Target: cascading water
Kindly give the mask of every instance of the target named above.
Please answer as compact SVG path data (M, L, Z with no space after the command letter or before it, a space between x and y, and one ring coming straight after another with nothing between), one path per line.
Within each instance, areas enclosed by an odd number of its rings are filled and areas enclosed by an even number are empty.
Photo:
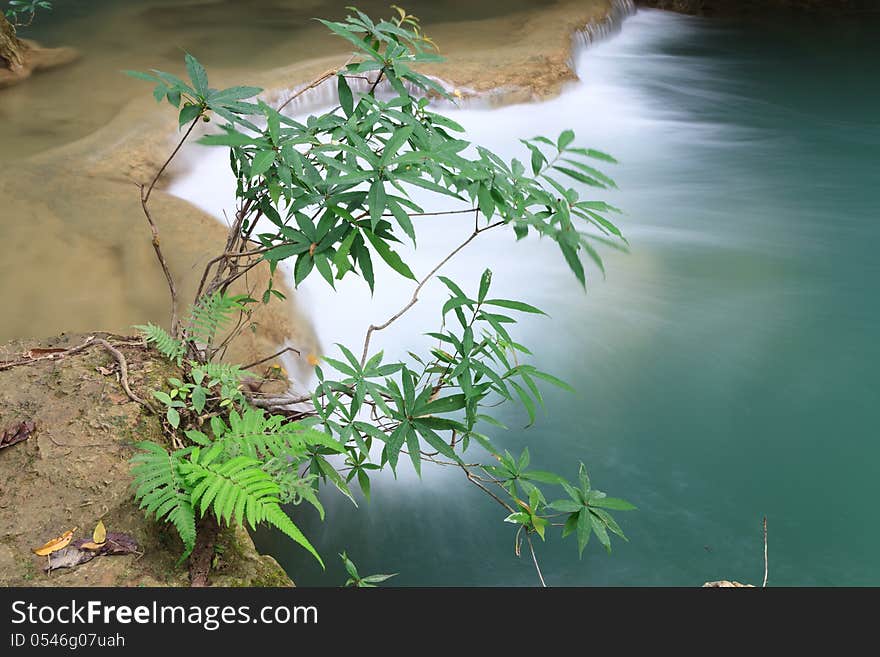
M511 429L496 438L514 454L529 444L535 467L574 473L579 459L587 462L595 487L632 500L641 509L620 519L632 542L619 544L610 558L591 543L580 562L574 544L556 539L536 547L548 584L696 584L719 578L761 582L761 516L770 519L770 584L864 584L880 582L880 534L872 520L878 482L870 465L880 457L871 428L880 399L873 369L880 355L876 334L880 310L869 285L880 273L876 259L880 137L880 95L859 82L872 79L878 50L875 25L849 23L764 25L715 22L641 10L618 34L574 55L579 80L553 101L488 110L472 107L450 111L472 139L508 157L524 157L516 138L575 129L578 143L613 153L622 163L611 171L621 190L594 195L627 211L619 223L630 241L630 254L605 251L607 277L593 270L585 296L550 243L490 233L461 253L443 272L467 288L474 288L484 267L492 267L498 295L524 299L546 310L553 319L530 319L518 326L517 337L531 347L540 366L571 382L578 393L549 392L546 415L526 431L524 418L511 410L501 417ZM332 491L326 493L327 523L303 512L300 523L324 555L346 549L365 572L399 572L396 585L534 585L532 564L513 556L513 540L494 505L454 473L426 468L421 482L403 465L400 482L384 476L374 483L371 502L356 509ZM361 344L367 324L389 318L410 296L413 284L387 271L378 271L375 297L355 278L340 282L335 293L317 276L298 291L298 301L309 310L329 354L335 342ZM372 341L392 358L420 345L420 334L437 327L444 286L428 285L415 308ZM174 192L217 214L231 205L225 152L199 154L199 168L175 183ZM470 230L466 219L453 217L422 217L418 251L403 252L417 274L423 274ZM256 537L304 584L336 584L287 543L263 532ZM821 74L826 90L818 95L814 80Z

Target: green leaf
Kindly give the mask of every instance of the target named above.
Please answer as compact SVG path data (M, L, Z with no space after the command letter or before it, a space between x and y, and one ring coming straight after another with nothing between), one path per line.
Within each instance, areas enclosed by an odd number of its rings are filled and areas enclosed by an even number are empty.
M403 276L413 280L417 279L409 267L400 257L396 252L392 250L384 240L368 230L363 230L364 233L379 255L390 267Z
M354 106L353 103L353 94L343 74L338 74L338 94L341 106L346 116L349 117L352 115Z
M363 577L361 580L362 582L373 583L380 583L389 579L397 575L397 573L390 574L375 574Z
M559 243L559 246L570 268L577 278L583 287L585 287L585 272L575 249L567 244L563 243Z
M202 110L201 106L188 103L184 105L179 114L179 126L182 126L195 120L201 115Z
M205 389L200 386L195 386L192 391L191 395L191 399L193 407L196 412L201 413L204 409L207 400Z
M490 269L486 269L483 274L481 278L479 290L478 301L481 303L483 303L488 292L491 283L492 273Z
M511 300L497 299L490 299L483 302L487 305L502 307L528 313L547 315L541 310L523 302Z
M569 129L562 132L559 137L557 141L557 147L560 151L565 150L565 148L573 142L575 138L575 133Z
M273 150L262 150L255 154L252 161L250 175L253 178L263 174L274 164L277 153Z
M503 521L506 522L516 524L528 525L531 521L531 517L527 513L523 512L514 512L507 516Z
M186 52L185 59L187 71L195 89L200 96L205 97L208 93L208 79L207 74L203 66L190 54Z
M178 411L174 407L169 407L166 412L166 416L169 423L173 428L178 429L180 422L180 416Z
M592 516L586 508L582 508L577 516L577 527L576 525L579 555L582 555L583 551L588 543L592 529L593 529Z
M386 165L396 153L409 139L413 132L413 126L406 126L397 129L385 144L380 162Z
M577 503L572 500L561 499L554 501L549 504L549 507L560 512L571 513L577 513L584 509L583 505Z
M610 538L608 535L604 521L597 515L591 513L591 523L593 530L601 544L603 545L608 553L611 553L611 543Z
M591 502L591 505L612 510L623 511L636 510L637 507L622 499L609 497L605 497Z
M377 178L371 185L367 199L372 230L375 230L379 222L386 207L387 200L383 182Z
M171 405L173 401L170 396L166 393L162 391L152 391L152 395L161 402L166 405Z
M371 490L369 477L366 472L362 469L358 469L357 474L358 482L365 497L369 502L370 498L370 490Z
M452 412L464 408L466 404L466 397L462 394L458 394L436 399L419 408L415 412L420 416Z

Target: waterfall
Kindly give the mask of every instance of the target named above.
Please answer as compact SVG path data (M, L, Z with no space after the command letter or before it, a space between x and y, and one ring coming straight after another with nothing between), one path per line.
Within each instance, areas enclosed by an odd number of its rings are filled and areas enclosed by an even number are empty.
M568 66L574 71L576 58L588 47L615 34L620 31L623 21L637 11L634 0L610 0L611 6L607 15L603 20L588 24L574 32ZM305 83L278 91L270 100L277 105L286 103L285 114L292 116L301 115L338 104L337 77L333 76L303 94L309 83ZM428 75L427 77L451 94L456 91L454 101L438 97L432 100L432 106L439 107L469 109L487 108L503 104L511 89L500 87L479 92L467 87L454 85L438 77ZM352 92L366 93L373 87L371 81L359 77L347 79ZM380 99L393 97L397 94L385 80L376 87L376 94ZM407 91L415 97L425 93L414 84L404 81Z
M605 39L619 32L625 19L635 14L637 10L634 0L611 0L611 8L606 18L601 21L589 24L574 33L569 66L574 70L574 63L577 57L585 49L597 42Z

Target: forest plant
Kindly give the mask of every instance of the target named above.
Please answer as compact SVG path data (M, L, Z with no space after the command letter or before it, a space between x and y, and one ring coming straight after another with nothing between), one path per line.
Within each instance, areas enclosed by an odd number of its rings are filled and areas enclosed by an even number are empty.
M592 488L583 464L575 484L558 474L531 469L528 449L515 459L486 433L502 424L486 411L502 402L519 401L533 423L543 399L539 382L567 388L567 384L525 361L531 352L511 335L518 314L544 314L530 303L491 296L492 274L488 268L468 287L439 274L439 269L474 240L490 230L512 230L520 240L530 233L554 240L578 282L587 284L582 255L603 267L593 243L626 243L608 215L619 211L604 202L584 199L566 180L603 190L615 185L593 162L615 163L610 155L575 145L575 134L567 129L554 140L541 136L523 140L529 164L503 158L464 139L462 126L428 108L432 97L451 98L439 83L412 67L441 60L415 18L398 8L394 19L375 21L354 8L343 22L320 21L355 48L347 64L327 72L275 108L256 97L262 90L252 87L210 88L206 71L192 55L185 55L189 82L162 71L130 74L155 83L154 98L176 106L183 137L151 182L141 187L141 206L153 234L153 246L172 295L171 332L152 325L141 327L146 339L183 368L186 380L169 379L169 390L152 393L161 406L172 447L144 443L134 461L135 495L146 512L175 525L189 555L196 543L196 518L210 517L223 523L272 524L321 560L282 506L308 502L324 514L316 491L328 481L355 502L349 486L354 479L368 499L371 473L389 466L395 473L404 454L418 473L425 462L454 468L506 510L504 520L516 525L516 553L525 539L543 584L531 538L560 526L563 537L575 533L580 554L592 534L610 552L609 532L626 538L610 513L635 507ZM373 293L377 258L415 284L411 298L387 321L370 325L358 350L339 344L339 357L326 357L315 369L317 383L309 395L268 395L242 386L245 367L219 363L231 339L250 326L252 309L283 295L272 286L233 297L230 287L264 262L273 275L280 263L291 263L296 286L316 271L331 287L346 276L361 276ZM158 180L199 121L220 120L219 130L200 138L200 143L228 148L238 202L223 251L207 263L190 312L180 321L177 288L161 249L148 200ZM435 330L427 334L437 345L406 360L386 361L382 351L371 351L371 337L394 323L417 302L422 288L436 277L448 292ZM420 278L394 248L406 238L416 244L419 218L436 214L470 225L460 245ZM300 122L282 113L289 100L335 78L339 105ZM445 212L426 212L409 194L416 187L450 200ZM561 487L569 498L548 502L548 487ZM363 93L353 89L350 80L367 80Z
M18 27L26 27L32 24L39 9L51 11L52 7L52 3L47 0L9 0L4 13L6 17L13 26Z

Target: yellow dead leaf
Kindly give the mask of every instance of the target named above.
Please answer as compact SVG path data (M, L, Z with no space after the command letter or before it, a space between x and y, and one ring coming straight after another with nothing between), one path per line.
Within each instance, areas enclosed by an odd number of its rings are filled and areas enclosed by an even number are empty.
M91 542L86 542L81 545L79 549L86 549L94 551L102 548L105 544L105 542L98 543L90 541Z
M65 547L69 544L77 527L74 528L64 533L60 536L49 541L41 547L32 549L34 553L40 556L47 556L52 553Z
M99 520L93 532L93 536L92 541L96 544L103 544L106 540L106 529L103 521Z
M314 367L318 365L320 361L318 357L311 353L307 355L307 361L310 365Z

